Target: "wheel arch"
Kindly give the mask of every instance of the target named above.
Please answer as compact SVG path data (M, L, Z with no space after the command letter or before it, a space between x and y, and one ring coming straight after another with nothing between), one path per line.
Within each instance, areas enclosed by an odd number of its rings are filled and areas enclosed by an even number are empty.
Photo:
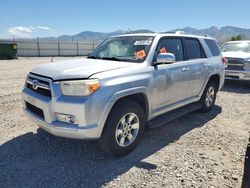
M98 123L98 126L100 126L100 135L102 134L105 124L109 115L114 107L119 104L119 102L123 101L124 100L131 100L138 103L142 108L144 110L146 122L149 117L150 113L150 102L149 97L147 94L147 90L145 87L141 87L139 88L135 88L127 90L120 91L111 96L104 109L100 119Z
M199 97L200 99L208 83L212 80L216 83L217 89L217 93L220 88L221 77L219 73L214 73L216 74L213 74L209 76L208 77L201 90L200 89Z
M147 119L149 114L149 104L148 99L146 94L142 92L138 93L136 93L128 95L122 97L117 100L116 101L113 105L111 110L117 105L124 100L130 100L135 102L139 104L142 108L145 114L145 119Z
M218 92L220 85L220 75L219 74L215 74L211 76L210 77L207 83L211 82L209 81L214 81L216 85L217 88L216 88Z

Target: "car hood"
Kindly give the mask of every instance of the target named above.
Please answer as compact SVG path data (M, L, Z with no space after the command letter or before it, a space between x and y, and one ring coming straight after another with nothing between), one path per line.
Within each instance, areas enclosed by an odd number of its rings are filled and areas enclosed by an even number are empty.
M222 52L222 55L227 58L237 58L246 59L250 58L250 53L242 52Z
M79 59L77 60L63 61L59 62L49 63L38 66L33 69L32 69L31 73L48 77L53 79L54 81L67 79L71 79L88 78L93 75L97 73L103 72L111 70L118 69L126 67L135 65L135 63L122 62L105 60L91 59Z

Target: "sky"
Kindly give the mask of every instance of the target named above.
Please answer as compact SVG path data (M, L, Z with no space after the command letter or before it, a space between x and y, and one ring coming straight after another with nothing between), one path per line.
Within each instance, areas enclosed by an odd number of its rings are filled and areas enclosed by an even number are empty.
M250 28L250 0L170 0L145 0L141 1L131 0L125 0L121 1L117 0L0 0L0 38L27 37L45 37L52 36L54 37L66 34L73 35L83 31L111 32L121 29L125 30L148 29L158 32L168 31L173 29L187 27L192 27L200 29L215 26L220 27L230 25L245 28Z

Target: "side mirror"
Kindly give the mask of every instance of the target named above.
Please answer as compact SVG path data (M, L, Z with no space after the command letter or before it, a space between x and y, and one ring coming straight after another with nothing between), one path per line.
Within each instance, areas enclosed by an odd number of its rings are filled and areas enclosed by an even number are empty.
M176 60L175 55L172 53L161 53L159 54L158 54L156 62L154 62L155 65L160 64L170 64L175 62Z

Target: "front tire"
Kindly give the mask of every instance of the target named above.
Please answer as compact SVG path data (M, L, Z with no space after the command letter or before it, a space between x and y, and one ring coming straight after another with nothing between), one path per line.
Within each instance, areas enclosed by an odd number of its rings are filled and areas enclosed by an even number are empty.
M201 106L202 106L200 110L202 112L207 112L211 110L214 106L215 101L216 99L217 91L218 91L216 83L212 80L210 80L207 85L204 91L200 101Z
M116 157L125 156L136 148L143 135L145 128L145 114L141 106L137 103L133 101L129 100L123 100L114 106L110 113L106 122L104 128L102 135L98 142L100 146L103 150Z

